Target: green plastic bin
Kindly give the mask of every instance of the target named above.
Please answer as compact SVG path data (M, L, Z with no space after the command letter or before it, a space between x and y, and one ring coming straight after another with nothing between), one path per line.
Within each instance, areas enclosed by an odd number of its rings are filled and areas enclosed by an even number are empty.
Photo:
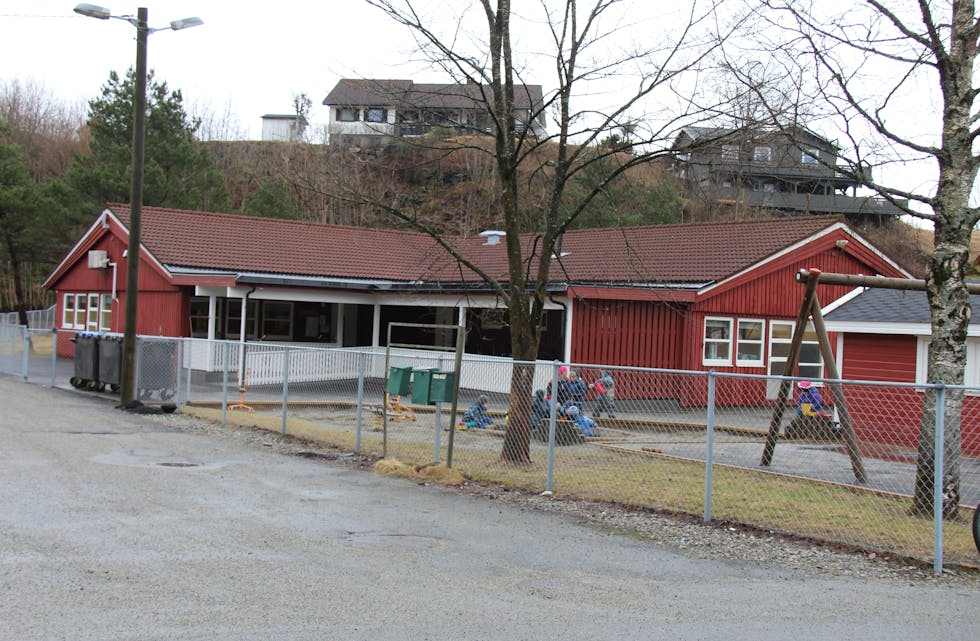
M420 404L431 405L436 403L431 396L431 387L434 374L438 372L438 368L413 369L412 404Z
M446 402L451 403L453 399L455 378L454 372L434 371L431 376L431 387L429 397L429 404L434 404L438 402Z
M400 396L408 394L411 382L412 369L409 365L405 367L391 367L389 374L386 390L389 395L396 396Z

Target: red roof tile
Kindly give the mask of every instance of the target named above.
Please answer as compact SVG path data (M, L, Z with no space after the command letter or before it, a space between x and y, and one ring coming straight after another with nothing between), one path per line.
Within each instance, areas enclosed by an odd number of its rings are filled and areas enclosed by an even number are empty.
M327 225L283 220L149 207L143 208L141 241L161 263L169 266L328 277L437 282L472 282L479 279L469 270L461 267L429 236L416 232ZM561 260L554 263L550 280L555 282L646 283L707 283L728 277L839 222L836 217L796 217L742 222L725 222L569 231L564 235ZM482 238L446 237L446 241L495 278L507 280L506 242L487 246ZM128 205L111 205L110 210L127 226L129 221ZM521 240L530 248L534 237L528 236Z

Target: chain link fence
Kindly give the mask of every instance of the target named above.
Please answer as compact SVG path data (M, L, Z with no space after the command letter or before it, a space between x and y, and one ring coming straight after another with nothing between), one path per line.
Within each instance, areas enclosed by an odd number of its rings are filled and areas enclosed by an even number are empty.
M978 557L969 526L980 497L980 389L933 385L814 380L804 404L796 378L520 361L467 355L456 373L452 353L383 348L329 349L288 344L138 337L136 393L145 404L172 404L226 423L244 423L361 452L396 458L410 465L450 464L469 478L523 489L700 516L706 521L725 522L827 542L942 563L977 563ZM78 362L57 358L57 333L0 326L0 370L35 383L65 385L78 371ZM450 410L457 378L460 389L455 416ZM962 412L938 413L928 408L959 406ZM776 403L782 385L788 402ZM104 337L112 360L112 337ZM111 393L112 383L94 387Z

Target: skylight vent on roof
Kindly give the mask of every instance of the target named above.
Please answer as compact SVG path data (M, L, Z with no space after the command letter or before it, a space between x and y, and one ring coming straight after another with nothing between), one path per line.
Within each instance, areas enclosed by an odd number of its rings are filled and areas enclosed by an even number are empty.
M498 230L489 230L478 233L479 235L485 239L484 245L496 245L500 244L502 238L506 237L506 232Z

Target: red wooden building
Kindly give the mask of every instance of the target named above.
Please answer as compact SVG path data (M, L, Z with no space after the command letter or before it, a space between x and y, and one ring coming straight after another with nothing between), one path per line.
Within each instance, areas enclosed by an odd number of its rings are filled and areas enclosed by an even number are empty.
M271 340L342 346L384 346L389 322L467 323L467 353L509 356L507 319L492 290L427 236L421 233L312 224L290 221L147 207L143 208L138 334L236 339ZM781 374L802 292L794 277L800 269L815 268L831 272L908 277L907 273L836 217L798 217L748 221L568 231L551 273L544 332L539 359L656 368ZM122 331L125 289L128 207L112 205L100 215L45 282L56 292L61 331ZM445 239L469 260L494 277L507 281L506 244L490 232L477 237ZM814 341L805 345L800 375L819 377L823 367ZM746 384L741 402L760 402L767 392L764 384ZM825 304L849 292L843 287L823 287L820 300ZM626 381L616 391L623 396L650 396L650 388L632 389ZM654 393L679 398L686 394L667 386ZM699 403L700 392L687 394L686 402ZM521 240L531 249L536 239L529 235ZM59 350L71 348L69 341L59 341Z
M908 383L927 383L929 343L931 338L930 314L925 292L870 288L866 290L859 289L827 306L824 314L828 331L836 333L836 357L842 378L851 380ZM886 443L912 448L916 447L923 407L924 392L921 388L883 388L871 385L849 385L844 390L859 439L866 442ZM980 398L975 391L967 391L961 419L963 452L980 457ZM967 341L967 360L964 379L964 385L980 388L980 323L970 323ZM975 320L980 310L980 295L971 297Z

